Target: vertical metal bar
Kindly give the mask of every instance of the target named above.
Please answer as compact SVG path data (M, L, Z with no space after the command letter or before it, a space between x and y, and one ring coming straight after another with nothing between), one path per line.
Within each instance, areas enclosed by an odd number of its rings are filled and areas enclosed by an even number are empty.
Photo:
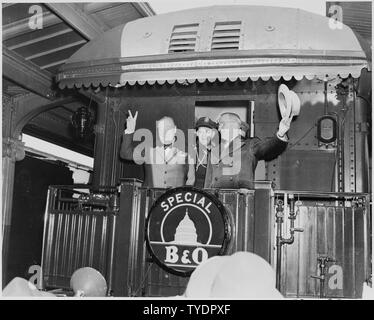
M135 223L133 231L134 231L134 238L132 238L133 244L133 259L134 263L133 268L133 275L132 273L133 279L133 284L136 284L135 288L137 291L139 283L138 284L136 280L138 267L138 250L139 238L140 216L140 212L138 194L139 194L138 189L134 189L134 195L133 199L135 219L134 220Z
M345 269L346 265L345 248L345 226L345 207L342 207L342 240L341 238L342 244L342 267L344 271ZM344 279L343 281L343 289L344 287ZM344 290L343 292L343 297L344 295Z
M353 147L350 151L352 155L352 151L353 153L353 164L351 160L351 165L352 165L354 169L352 170L351 171L351 175L353 171L354 177L354 192L357 192L357 173L356 166L357 162L356 149L356 105L356 92L353 87L352 89L353 99L353 143Z
M74 271L80 267L80 252L81 240L82 228L82 224L83 212L81 212L78 214L78 218L77 235L77 241L75 249L75 256L74 267Z
M143 276L143 281L142 295L142 297L144 292L145 294L146 288L147 286L148 288L148 279L145 279L144 277L148 278L147 269L147 262L146 264L147 254L146 243L144 240L142 243L143 248L142 249L142 264L141 268ZM144 203L145 205L144 213L145 217L144 220L145 222L148 217L149 207L149 200L147 196L145 198L144 195L146 193L139 191L138 200L140 204Z
M49 221L48 221L50 206L51 188L48 188L47 194L47 198L44 216L43 238L42 247L41 266L41 277L42 281L41 285L42 289L45 289L44 272L45 265L46 251L45 253L46 247L46 242L48 243L46 238L47 234L47 225Z
M249 227L248 218L249 213L248 206L248 194L243 195L241 196L244 197L245 206L244 211L244 246L243 251L248 251L248 230L250 226Z
M301 235L298 237L296 237L295 241L297 241L297 276L296 274L297 279L296 284L296 294L297 298L299 297L300 293L300 287L299 289L300 281L300 244L301 240L300 239ZM300 210L299 206L296 210L299 212L297 212L296 221L298 226L302 226L301 221Z
M255 135L255 124L254 120L255 108L254 102L252 99L250 102L250 134L250 138L253 138Z
M314 218L314 223L316 236L315 237L316 258L313 263L317 263L316 270L316 274L319 270L318 260L317 259L320 253L318 251L318 219L317 214L318 216L318 211L316 207L314 207L315 211ZM321 283L322 282L318 281L318 296L320 296L321 292ZM317 286L316 285L315 290L317 289ZM310 209L311 208L309 206L308 209ZM312 210L313 210L313 206L311 209ZM321 276L320 272L319 275L320 276ZM309 262L310 264L310 261Z
M343 119L339 119L339 127L338 129L339 133L339 137L337 146L338 152L338 192L344 192L344 140L344 129L343 125L345 125L345 121L346 115ZM344 101L343 109L342 109L344 113L348 112L345 109L346 105Z
M93 267L93 259L95 243L96 224L97 223L96 220L97 218L95 214L93 213L92 214L91 236L90 243L89 262L89 266Z
M372 238L368 237L368 225L371 225L368 222L369 215L367 209L367 204L369 200L370 199L365 199L365 202L363 212L364 233L363 238L364 236L364 267L365 279L367 278L369 274L368 269L368 265L370 262L370 260L368 260L368 249L369 245L368 242L372 240L370 239Z
M59 257L60 249L61 227L62 229L62 213L59 213L57 214L58 218L57 227L56 238L55 243L56 243L54 255L54 271L53 273L55 277L59 277L59 273L58 269L60 265Z
M327 208L323 208L324 212L324 246L325 246L324 250L326 255L328 255L329 254L328 249L328 244L327 227L327 216L328 212Z
M352 283L354 284L353 287L353 296L356 297L356 255L355 236L355 208L353 203L352 205L352 212L351 210L352 218L352 261Z
M336 213L336 207L334 207L332 208L333 214L332 218L333 228L333 234L332 241L333 241L332 245L333 251L333 258L336 259L337 259L336 254Z
M130 291L129 293L131 297L132 296L134 292L133 291L134 286L133 288L134 283L133 282L134 265L135 253L134 242L135 230L134 232L136 215L134 212L134 203L133 203L131 215L131 221L128 222L131 224L130 236L129 253L128 262L129 260L128 267L128 274L129 276L127 285Z
M47 239L47 249L46 260L46 264L44 272L50 276L52 272L52 270L50 270L51 266L51 262L52 256L51 257L53 242L54 222L55 215L50 213L49 216L48 226Z
M130 241L129 260L130 262L128 271L130 276L129 278L130 282L129 284L129 288L132 288L132 295L136 293L137 287L136 278L137 274L136 274L138 267L137 263L138 255L139 231L139 225L140 221L139 216L140 215L139 210L140 212L138 197L139 191L137 188L133 188L133 193L132 204L133 202L132 210L131 233Z
M236 237L235 242L236 246L235 247L235 251L241 251L242 249L241 243L239 246L240 241L239 236L241 237L241 232L239 229L239 195L240 194L236 193L235 198L235 221Z
M88 238L89 222L89 214L87 213L85 213L84 220L84 226L83 243L82 261L81 263L83 267L84 266L86 265L87 249Z
M111 225L112 225L111 232L110 249L109 264L108 269L109 267L108 274L108 294L110 295L112 294L113 282L113 275L114 255L114 250L116 231L116 214L113 214Z
M280 240L282 236L281 225L280 223L277 223L277 236L276 255L276 288L281 292L282 287L284 287L281 284L282 277L281 279L282 269L282 264L281 259L282 261L282 256Z
M326 79L324 82L324 115L327 115L328 113L328 87L327 89L328 83Z
M68 270L68 274L72 274L75 270L73 268L73 260L75 245L75 234L76 222L78 213L76 212L74 212L72 217L71 232L69 251L69 257Z
M106 214L103 214L102 217L102 225L101 240L100 249L101 247L100 254L99 267L102 272L104 269L104 261L106 256L107 232L107 222L108 218Z
M63 238L62 255L61 268L62 274L66 274L66 270L67 270L66 266L67 262L66 256L67 252L67 237L69 229L69 223L70 213L64 211L63 215L64 217L64 225Z

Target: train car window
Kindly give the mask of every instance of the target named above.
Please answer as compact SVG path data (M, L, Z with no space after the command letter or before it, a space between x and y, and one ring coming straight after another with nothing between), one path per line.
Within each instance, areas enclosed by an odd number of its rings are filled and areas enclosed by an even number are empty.
M247 137L255 137L255 127L254 118L255 102L251 100L217 100L215 101L196 101L195 106L195 118L196 120L202 117L208 117L213 120L216 121L219 115L224 112L227 111L233 112L239 115L242 120L247 122L250 127L247 133ZM255 171L255 180L265 180L266 174L265 161L259 161Z
M208 117L215 121L222 112L228 111L233 112L239 115L242 120L247 121L250 114L249 109L250 105L250 101L240 100L234 100L232 101L197 101L195 105L195 118L197 119L201 117Z

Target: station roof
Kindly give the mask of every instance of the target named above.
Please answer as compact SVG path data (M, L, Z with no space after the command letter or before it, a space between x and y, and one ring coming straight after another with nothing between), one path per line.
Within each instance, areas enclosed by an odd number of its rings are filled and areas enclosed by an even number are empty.
M365 52L354 32L346 25L338 25L329 18L298 9L257 6L214 6L186 10L139 19L117 27L92 40L76 52L61 69L57 77L60 87L103 86L118 86L139 84L172 83L237 80L280 79L325 77L348 76L359 77L362 68L369 68L370 57Z
M71 115L83 105L89 105L89 98L78 92L63 92L56 87L55 76L61 66L78 50L94 39L115 27L143 17L156 14L147 2L74 2L64 3L52 1L45 3L23 2L2 2L2 80L3 111L8 109L14 101L16 110L23 107L42 106L50 103L57 105L53 109L43 112L36 116L25 125L23 132L81 153L92 156L94 147L94 137L83 141L78 141L72 133L71 126ZM95 115L96 109L92 103L90 110ZM17 116L23 112L15 111Z

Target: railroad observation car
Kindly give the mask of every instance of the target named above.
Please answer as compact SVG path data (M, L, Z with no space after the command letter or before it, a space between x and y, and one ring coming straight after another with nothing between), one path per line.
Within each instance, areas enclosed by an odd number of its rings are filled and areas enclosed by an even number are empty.
M277 273L277 286L285 297L302 298L361 298L363 283L371 280L371 232L369 156L371 152L369 134L371 87L370 55L365 44L351 29L328 18L297 9L254 6L215 6L170 13L140 19L110 30L100 37L91 41L74 54L61 69L56 79L61 89L80 91L97 103L96 137L93 180L90 186L51 186L48 194L42 260L44 288L68 288L71 274L79 267L92 266L104 275L109 285L108 296L173 296L183 294L191 272L203 260L205 253L225 255L238 251L252 251L270 262ZM281 83L296 92L301 102L300 114L292 121L287 150L274 160L257 164L255 189L209 189L199 190L183 187L176 190L144 187L142 166L120 159L119 152L128 111L138 111L137 128L148 128L155 137L156 121L163 116L170 116L187 137L197 118L231 110L239 114L250 126L249 135L264 138L274 135L280 119L277 94ZM152 230L150 214L164 200L178 195L198 203L202 194L209 199L217 215L210 218L210 229L202 229L203 236L211 239L195 252L191 249L189 261L160 261L150 240Z

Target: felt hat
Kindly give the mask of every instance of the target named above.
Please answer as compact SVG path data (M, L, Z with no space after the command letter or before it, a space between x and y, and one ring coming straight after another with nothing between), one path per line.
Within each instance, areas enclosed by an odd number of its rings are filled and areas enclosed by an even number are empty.
M275 273L270 264L258 255L248 252L238 252L230 256L216 256L209 259L197 267L191 276L185 292L185 296L192 299L207 298L251 299L256 300L260 299L267 300L276 300L284 298L275 287Z
M300 100L298 96L294 91L290 90L291 100L291 117L299 115L300 111Z
M299 115L300 111L300 100L296 93L288 88L285 84L281 84L278 89L278 103L282 119L288 117L293 118L291 117Z

